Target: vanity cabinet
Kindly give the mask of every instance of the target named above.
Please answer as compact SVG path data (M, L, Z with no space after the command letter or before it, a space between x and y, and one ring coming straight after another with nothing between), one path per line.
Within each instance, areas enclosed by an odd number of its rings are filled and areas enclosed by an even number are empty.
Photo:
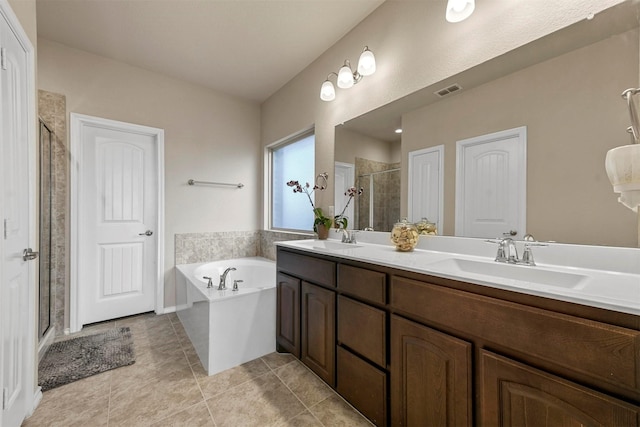
M410 426L581 425L640 426L640 321L637 316L361 262L336 256L320 255L278 247L278 315L278 335L279 348L295 348L296 337L295 324L299 324L300 359L376 425ZM294 306L297 300L300 307L298 315Z
M559 425L608 426L637 426L640 414L637 407L612 397L581 386L485 350L479 350L479 364L481 376L479 383L479 425L488 426L504 425L535 426Z
M277 256L277 297L276 342L278 350L289 352L301 360L330 386L335 387L335 302L336 268L336 263L331 261L278 249Z
M300 289L301 285L300 280L282 273L277 273L277 280L276 335L277 351L292 353L295 357L300 358Z
M301 340L302 348L300 359L330 386L335 387L335 292L303 281L301 293Z
M400 317L393 314L391 318L391 385L392 425L399 426L472 426L472 344Z

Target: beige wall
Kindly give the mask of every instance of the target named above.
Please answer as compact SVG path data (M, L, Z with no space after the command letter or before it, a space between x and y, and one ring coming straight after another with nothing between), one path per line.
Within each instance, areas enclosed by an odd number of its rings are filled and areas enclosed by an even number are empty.
M19 20L21 25L34 47L35 48L37 44L37 31L36 8L36 0L9 0L8 2L14 12Z
M338 126L335 130L335 138L336 142L335 149L335 161L355 164L355 158L359 157L380 162L391 163L400 161L400 145L396 143L393 144L351 131Z
M255 230L259 228L260 190L258 185L261 156L259 145L259 105L215 92L211 90L71 48L40 38L38 46L39 89L66 95L67 111L160 128L165 132L165 306L173 306L175 302L174 275L174 237L176 233ZM219 181L246 184L243 189L186 185L188 179Z
M525 69L468 91L464 91L429 106L403 115L402 156L405 168L408 151L445 144L445 191L444 234L454 235L455 205L456 141L521 126L527 126L527 231L538 239L583 244L604 244L620 246L637 246L636 215L618 203L605 172L604 161L608 149L630 143L626 129L629 123L627 108L620 95L625 89L638 83L638 30L633 30ZM406 194L407 183L405 179L402 194Z
M458 73L583 19L591 12L595 13L622 1L619 0L566 0L541 7L541 1L525 2L484 0L477 5L476 10L469 20L456 25L445 22L442 2L430 1L388 0L348 34L266 101L262 106L261 140L264 146L316 124L316 171L332 171L334 154L334 126ZM377 58L377 72L347 91L338 89L335 101L327 103L319 99L320 86L329 72L336 72L345 59L350 59L354 65L365 44L371 48ZM321 194L317 204L322 208L332 204L333 194L328 191Z

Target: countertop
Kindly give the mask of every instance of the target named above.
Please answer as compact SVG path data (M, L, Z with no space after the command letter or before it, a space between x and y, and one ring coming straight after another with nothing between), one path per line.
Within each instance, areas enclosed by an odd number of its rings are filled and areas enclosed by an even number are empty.
M513 265L494 262L492 257L417 248L410 252L399 252L391 245L371 243L341 244L339 240L300 240L276 242L277 246L318 254L328 255L338 258L375 264L388 267L512 291L636 315L640 315L640 275L632 272L607 270L539 263L535 266Z

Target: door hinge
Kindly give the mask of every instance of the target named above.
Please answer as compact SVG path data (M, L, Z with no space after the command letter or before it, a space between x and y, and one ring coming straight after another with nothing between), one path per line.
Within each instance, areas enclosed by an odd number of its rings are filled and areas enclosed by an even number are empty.
M5 410L7 405L7 395L8 390L5 386L2 390L2 410Z
M4 238L6 241L7 237L7 219L4 219L3 224L3 232Z
M1 49L0 47L0 67L2 70L6 70L7 69L6 60L6 48L2 47Z

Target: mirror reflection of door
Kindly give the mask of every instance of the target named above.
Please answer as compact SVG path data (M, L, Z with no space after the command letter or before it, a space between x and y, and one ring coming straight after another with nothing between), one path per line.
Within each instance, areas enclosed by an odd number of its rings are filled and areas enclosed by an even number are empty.
M526 233L526 126L458 141L456 149L456 189L455 236L491 238L506 236L521 239Z
M344 208L348 198L344 194L348 188L354 186L355 178L355 164L340 162L335 162L335 176L334 203L335 215L340 214ZM349 204L344 214L348 219L348 223L347 228L352 229L355 227L354 203L353 202Z
M424 218L436 224L438 230L443 230L443 214L444 174L444 145L408 152L408 174L409 178L408 185L408 212L410 221L417 222Z

